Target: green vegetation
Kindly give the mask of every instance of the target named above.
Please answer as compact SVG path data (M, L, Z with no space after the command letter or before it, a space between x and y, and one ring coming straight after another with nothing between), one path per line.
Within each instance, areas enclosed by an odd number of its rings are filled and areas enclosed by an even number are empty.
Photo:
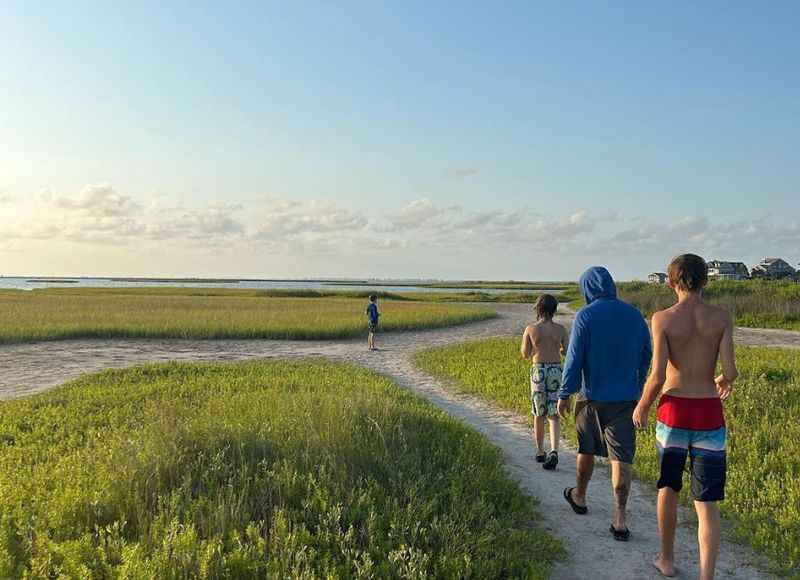
M741 376L730 399L725 403L729 435L729 467L726 499L721 505L723 512L734 521L733 534L773 557L781 571L800 577L800 478L800 455L798 448L800 437L800 359L799 351L762 348L738 348L737 355ZM526 416L530 416L529 381L529 364L520 358L518 339L493 339L424 351L416 357L416 363L424 370L437 376L452 379L456 387ZM637 440L636 475L655 482L657 469L653 420L649 427ZM574 439L574 429L566 428L564 434Z
M5 578L374 578L471 578L547 577L554 557L564 553L560 545L537 525L533 502L502 471L502 453L477 433L380 376L354 366L315 361L264 361L230 364L162 364L91 375L44 394L0 404L0 577Z
M308 298L290 297L268 291L174 288L126 289L85 289L70 288L23 291L0 291L0 343L75 338L185 338L208 339L234 338L327 339L359 336L365 332L364 298L334 296L328 297L303 292ZM492 317L497 315L490 309L461 305L415 302L407 300L382 300L381 330L388 331L443 327Z
M800 330L800 285L790 281L749 280L745 281L711 281L704 291L704 296L708 302L724 307L730 311L737 325L758 328L775 328L793 330ZM642 282L624 282L618 284L620 298L640 309L647 317L654 312L668 307L675 303L675 294L668 286L659 284L649 284ZM572 307L580 308L584 302L577 289L568 293Z
M464 281L460 282L441 282L422 284L419 286L433 288L465 288L488 289L519 290L533 290L545 292L550 291L561 291L569 288L575 285L574 283L556 282L533 282L511 281Z
M377 287L384 286L401 287L406 286L420 288L461 289L487 289L512 290L560 291L575 286L575 282L537 282L515 281L485 281L421 282L417 283L413 282L374 282L360 281L359 283ZM354 282L346 282L340 281L333 284L351 284Z
M540 294L531 292L522 292L504 291L495 293L479 292L455 292L451 293L437 292L404 292L397 295L400 299L430 302L477 302L500 303L535 303ZM554 294L554 297L560 302L564 302L568 300L560 294Z

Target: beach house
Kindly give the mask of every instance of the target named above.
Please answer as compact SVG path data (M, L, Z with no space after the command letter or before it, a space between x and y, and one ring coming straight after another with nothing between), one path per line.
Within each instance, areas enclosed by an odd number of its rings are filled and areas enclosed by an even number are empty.
M747 265L742 262L736 262L716 260L712 260L707 263L708 267L708 275L709 279L733 280L744 280L750 277Z
M648 282L652 284L662 284L666 283L668 277L666 273L660 272L655 272L648 275Z
M751 272L751 276L755 278L780 279L794 277L796 273L795 269L787 262L781 258L764 258L758 265L754 266Z

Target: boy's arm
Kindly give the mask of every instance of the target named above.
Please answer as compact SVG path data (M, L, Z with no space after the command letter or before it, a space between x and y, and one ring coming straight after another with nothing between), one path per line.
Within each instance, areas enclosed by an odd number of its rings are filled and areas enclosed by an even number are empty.
M720 398L724 400L730 396L733 383L738 376L738 372L735 361L735 355L733 337L733 322L729 313L726 313L726 324L720 344L719 353L719 357L722 369L722 373L715 380Z
M653 353L653 349L650 330L643 318L642 330L644 335L643 342L642 357L640 363L639 372L640 388L643 388L646 381L651 364Z
M533 347L531 338L530 333L531 327L527 326L523 334L522 341L520 347L520 352L523 359L528 359L532 356L533 352Z
M635 426L641 428L646 427L648 415L651 407L666 381L666 371L669 358L669 345L662 321L661 313L655 313L652 318L653 345L654 344L651 369L640 400L633 413L633 421Z
M569 335L566 328L562 327L562 336L560 353L564 358L567 354L569 343Z

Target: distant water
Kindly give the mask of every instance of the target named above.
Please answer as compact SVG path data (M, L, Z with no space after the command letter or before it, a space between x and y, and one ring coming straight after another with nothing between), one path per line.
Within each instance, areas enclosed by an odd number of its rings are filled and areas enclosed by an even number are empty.
M404 281L387 282L371 283L363 281L344 281L339 282L306 280L283 281L279 280L177 280L151 279L87 278L83 277L69 278L0 277L0 289L31 290L50 287L55 288L128 288L161 287L222 288L245 289L296 289L367 291L371 290L389 292L435 292L454 293L481 292L492 294L507 292L521 292L534 293L540 290L516 290L473 288L438 288L410 285ZM547 290L552 293L558 293L558 290Z

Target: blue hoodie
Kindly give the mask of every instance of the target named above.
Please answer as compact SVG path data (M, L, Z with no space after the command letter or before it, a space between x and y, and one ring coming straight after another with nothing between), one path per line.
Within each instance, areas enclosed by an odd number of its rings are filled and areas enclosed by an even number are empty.
M559 397L564 399L577 392L584 383L586 398L601 402L618 402L639 400L648 371L652 352L649 329L642 315L638 310L617 298L616 287L610 274L604 267L591 267L581 276L579 284L587 305L577 312L572 328Z

